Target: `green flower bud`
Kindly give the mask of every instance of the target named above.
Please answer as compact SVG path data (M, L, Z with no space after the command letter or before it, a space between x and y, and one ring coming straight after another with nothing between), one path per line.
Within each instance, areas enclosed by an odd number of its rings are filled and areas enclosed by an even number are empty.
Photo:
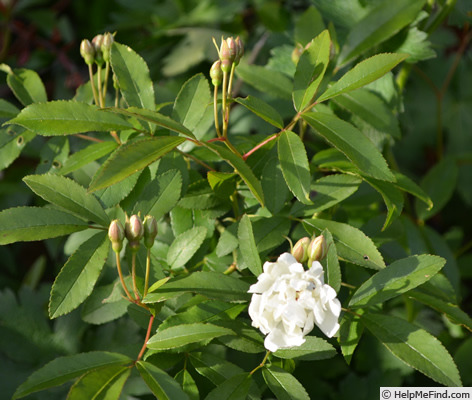
M94 47L95 51L95 62L100 66L102 65L104 61L103 56L102 47L104 36L100 34L98 35L97 35L92 39L92 43Z
M110 240L112 244L113 251L117 252L118 254L121 250L123 246L123 240L125 236L125 231L122 225L119 220L114 220L110 223L109 227L108 234Z
M95 59L95 51L94 47L88 39L84 39L81 43L80 48L80 53L87 65L92 65Z
M144 224L144 245L149 249L153 246L155 238L156 238L158 231L157 222L155 218L153 216L147 215L144 219L143 226Z
M215 86L220 86L222 82L223 76L223 74L221 68L221 61L219 60L215 62L214 62L210 70L210 76L212 80L212 84Z
M319 261L326 257L327 253L327 246L326 241L323 235L318 236L312 239L308 249L308 259L309 257L308 265L310 268L313 261Z
M101 49L103 56L103 58L105 62L109 62L110 61L111 47L114 41L114 38L112 34L108 32L104 36L102 42Z
M239 36L235 39L236 49L237 49L236 53L236 56L234 61L236 65L238 65L240 60L244 54L244 46Z
M143 238L144 232L144 228L141 220L138 215L133 215L126 221L125 228L125 233L127 240L128 238L129 245L132 251L137 251L140 245L139 241Z
M310 244L310 238L306 237L305 237L296 242L292 250L292 254L297 261L301 263L307 262L308 258L308 248Z
M221 61L221 70L224 72L229 72L231 69L232 62L229 60L225 60Z

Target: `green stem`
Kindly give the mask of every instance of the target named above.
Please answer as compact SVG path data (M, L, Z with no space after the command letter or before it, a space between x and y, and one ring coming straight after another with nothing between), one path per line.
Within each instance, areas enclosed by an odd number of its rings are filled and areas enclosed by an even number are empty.
M151 248L148 248L147 251L146 263L145 280L144 287L143 298L146 297L148 289L149 277L150 266L151 252Z
M224 70L223 75L222 96L222 108L223 128L223 135L222 135L225 139L227 136L227 122L226 117L227 97L227 88L228 72Z
M136 279L136 251L132 251L132 279L133 289L135 296L136 300L139 301L140 297L139 298L139 293L137 288Z
M129 300L134 303L134 300L131 295L125 283L122 272L121 265L120 257L118 252L116 252L116 262L118 273L120 280L122 286Z
M263 360L260 365L259 365L251 371L249 375L253 375L256 371L264 366L271 352L269 351L268 350Z
M98 98L98 95L94 80L92 65L93 64L89 64L88 66L89 72L90 82L94 99L95 104L96 104L98 108L100 105Z
M106 95L108 86L109 75L110 69L110 62L106 62L105 77L103 88L104 99L106 99Z
M215 126L216 132L218 137L221 137L221 133L219 127L218 108L218 86L215 86L214 89L214 104L213 102L214 110L214 116Z
M98 84L97 82L98 89L99 107L104 108L104 102L102 88L102 67L100 64L97 68L97 74Z

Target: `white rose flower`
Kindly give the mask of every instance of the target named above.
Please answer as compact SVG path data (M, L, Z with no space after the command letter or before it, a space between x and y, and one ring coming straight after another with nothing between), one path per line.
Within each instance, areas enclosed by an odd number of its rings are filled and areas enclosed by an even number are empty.
M269 351L274 352L281 348L288 348L302 345L305 341L304 336L308 334L316 324L326 336L331 337L338 331L339 327L338 319L341 311L341 305L336 296L335 290L324 282L322 265L318 261L314 261L311 268L305 271L302 265L289 253L283 253L275 263L266 262L263 267L263 273L259 275L258 282L250 286L249 293L253 293L250 305L248 310L254 327L259 328L266 336L264 344Z

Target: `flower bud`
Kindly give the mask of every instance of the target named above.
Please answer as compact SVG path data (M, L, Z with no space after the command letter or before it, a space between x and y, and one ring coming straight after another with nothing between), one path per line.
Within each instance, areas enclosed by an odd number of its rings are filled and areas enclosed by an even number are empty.
M95 51L94 47L88 39L84 39L81 43L80 48L80 53L83 58L84 59L86 64L89 65L93 64L95 57Z
M318 236L312 239L308 249L308 260L309 258L308 264L310 268L313 261L319 261L326 257L327 253L327 248L326 241L323 235Z
M212 80L212 84L215 86L220 86L222 82L223 76L223 74L221 68L221 61L219 60L215 62L214 62L210 70L210 76Z
M231 70L231 66L232 64L230 60L224 60L222 61L221 62L221 70L224 72L229 72Z
M108 235L110 240L112 244L113 251L117 252L118 254L121 250L123 246L123 240L125 236L125 231L122 225L119 220L116 219L111 222L109 226Z
M103 58L105 62L109 62L110 61L111 47L114 41L114 38L112 34L108 32L104 36L102 41L101 50L102 50Z
M235 41L232 36L226 39L229 51L229 60L232 62L234 62L237 54L237 46Z
M236 49L236 56L234 61L236 65L238 65L240 60L244 54L244 46L239 36L235 39Z
M230 50L227 41L222 38L220 49L219 53L220 59L223 63L224 60L230 60Z
M143 226L144 224L144 245L149 249L153 246L155 238L156 238L158 231L157 223L156 219L152 216L151 215L147 215L144 219Z
M297 241L292 250L292 254L297 261L301 263L307 262L308 258L308 248L310 244L310 238L306 237L303 238Z
M144 232L144 228L141 220L138 215L133 215L126 221L125 228L125 233L127 240L128 238L129 245L132 251L137 251L140 245L139 241L143 238Z
M98 35L97 35L92 39L92 43L94 47L95 51L95 62L100 66L103 64L104 60L103 58L102 47L104 36L100 34Z

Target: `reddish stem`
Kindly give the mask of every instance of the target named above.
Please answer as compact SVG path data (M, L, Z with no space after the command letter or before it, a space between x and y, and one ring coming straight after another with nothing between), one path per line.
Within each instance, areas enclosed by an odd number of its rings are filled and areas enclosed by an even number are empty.
M243 155L243 160L247 160L248 157L260 148L264 146L266 144L278 137L280 133L276 133L262 142L257 145L252 149L250 151Z
M144 343L136 360L136 362L140 361L140 360L144 354L145 351L147 347L147 341L149 340L153 323L154 319L154 315L151 314L147 331Z
M217 137L215 138L210 139L206 142L209 143L218 141L222 141L223 142L227 140L223 137Z

